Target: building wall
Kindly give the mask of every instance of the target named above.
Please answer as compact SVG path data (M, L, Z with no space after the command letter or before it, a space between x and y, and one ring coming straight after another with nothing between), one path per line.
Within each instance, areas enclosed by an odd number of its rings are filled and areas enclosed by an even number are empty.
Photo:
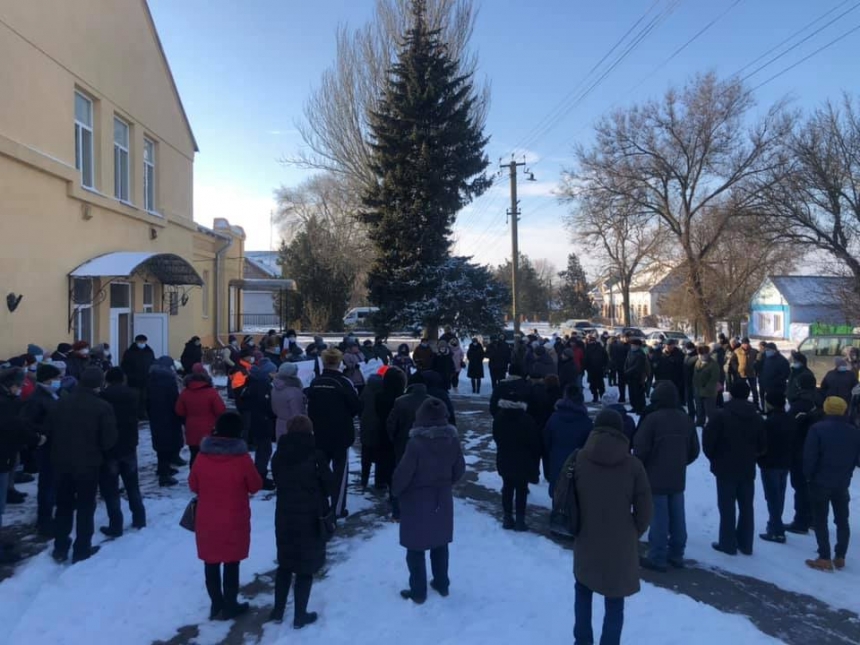
M242 275L243 234L228 224L218 231L234 240L221 269L221 295L214 294L215 253L225 240L199 232L193 221L193 162L195 145L158 43L144 0L77 0L73 2L0 0L0 77L5 80L0 99L0 238L4 242L0 262L0 300L9 293L24 294L20 306L13 314L0 302L0 358L21 353L31 341L49 349L69 339L69 272L93 257L115 251L146 251L175 253L190 262L201 276L208 275L209 315L205 315L202 289L184 289L189 300L176 316L169 316L170 351L177 356L186 340L196 334L209 341L215 336L215 304L220 301L222 334L227 330L227 282ZM84 91L94 102L95 191L83 188L75 166L74 91ZM114 200L113 127L114 114L130 123L130 205ZM143 211L143 135L156 142L156 215ZM96 307L94 342L108 341L109 306L106 301ZM144 275L132 278L133 311L142 309ZM161 288L156 289L156 307L159 311ZM116 356L124 348L112 348Z

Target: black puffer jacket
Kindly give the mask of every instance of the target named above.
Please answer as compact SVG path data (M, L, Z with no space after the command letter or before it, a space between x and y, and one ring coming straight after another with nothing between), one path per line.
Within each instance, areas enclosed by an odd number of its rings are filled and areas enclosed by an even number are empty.
M177 377L172 370L156 365L151 368L147 384L147 410L150 422L153 449L157 452L173 453L179 452L184 444L184 438L182 430L182 419L175 413L176 402L179 395Z
M52 429L51 459L57 473L82 474L95 474L104 461L104 454L115 446L117 439L116 419L112 407L93 391L79 386L67 396L61 397L49 414L48 422Z
M762 469L788 470L791 466L793 453L796 440L797 424L794 418L783 409L775 409L768 414L764 424L766 440L766 449L764 454L759 458L758 463Z
M121 367L127 378L127 383L130 387L137 388L142 388L146 386L150 369L155 361L155 356L153 351L148 345L143 349L138 348L136 344L132 344L124 353L121 363Z
M430 397L425 383L409 385L405 394L397 399L391 412L387 417L386 432L393 444L397 463L404 455L409 438L409 434L414 424L416 413L423 402Z
M527 412L525 403L502 400L493 423L493 437L497 447L496 463L498 472L501 477L515 484L539 483L539 465L543 449L542 435L535 422Z
M112 406L115 415L118 435L117 442L110 452L110 456L119 457L129 455L135 451L139 442L138 417L138 392L125 385L116 384L109 386L101 392L101 398Z
M37 448L40 438L39 434L25 421L20 417L21 403L20 399L9 392L4 388L0 386L0 473L7 473L12 470L18 453L22 448Z
M317 448L327 453L332 453L346 450L355 442L354 417L361 413L362 405L355 388L350 380L338 371L324 370L305 391L308 401L308 414L314 425Z
M711 472L716 476L736 480L755 480L756 461L766 450L764 423L753 404L745 400L731 399L719 410L704 428L702 438L703 451L711 463Z
M646 468L653 495L665 495L685 492L687 466L695 461L700 451L700 445L695 425L688 415L679 408L678 391L672 382L660 381L655 388L651 400L654 410L643 419L634 437L633 448L634 453L642 462Z
M835 369L828 372L823 379L820 386L821 398L823 400L831 396L842 398L849 406L852 398L852 391L858 383L857 375L849 369L848 371L841 371Z
M320 531L319 518L328 511L328 499L334 489L334 479L323 454L317 451L313 434L293 432L281 436L271 463L272 475L277 488L275 519L278 566L299 574L316 574L325 563L326 551L325 541Z
M494 418L499 410L499 400L514 400L529 403L531 399L531 386L527 381L517 376L512 376L498 383L491 396L489 411Z

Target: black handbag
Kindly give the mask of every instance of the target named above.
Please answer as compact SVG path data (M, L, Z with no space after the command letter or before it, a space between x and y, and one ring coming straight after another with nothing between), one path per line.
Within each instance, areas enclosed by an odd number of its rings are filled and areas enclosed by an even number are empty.
M188 531L195 532L196 528L196 516L198 500L198 497L193 497L187 505L179 522L180 526Z

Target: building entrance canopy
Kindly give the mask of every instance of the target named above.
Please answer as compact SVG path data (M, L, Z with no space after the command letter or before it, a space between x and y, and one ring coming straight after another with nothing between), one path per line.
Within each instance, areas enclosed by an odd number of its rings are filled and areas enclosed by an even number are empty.
M191 264L180 256L168 253L140 252L113 252L92 259L80 265L68 275L72 278L128 278L141 269L145 271L165 285L203 286L203 281Z

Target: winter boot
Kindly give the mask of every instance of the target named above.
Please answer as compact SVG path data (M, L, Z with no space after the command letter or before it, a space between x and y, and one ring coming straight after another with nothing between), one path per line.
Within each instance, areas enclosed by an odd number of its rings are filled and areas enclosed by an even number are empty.
M178 484L177 480L171 476L163 475L159 477L159 487L169 487L174 486Z
M228 565L224 565L223 588L224 605L220 617L221 620L230 620L240 616L248 612L250 606L248 602L241 603L237 601L239 589L239 574L238 563L235 567Z
M109 538L117 538L122 537L123 533L122 528L118 529L115 529L108 527L103 526L98 529L102 534Z
M276 490L276 486L272 479L266 477L263 481L262 489L266 491L272 491Z
M812 560L806 560L806 565L811 568L819 571L828 572L834 572L834 563L829 559L824 559L819 557L819 558Z
M285 608L275 607L271 611L268 618L267 617L267 622L273 622L277 624L282 623L284 618Z
M316 622L318 618L318 614L315 612L308 612L294 618L293 628L297 630L301 629L306 626L312 624Z
M505 514L503 518L503 522L502 527L506 530L513 530L515 527L515 522L513 516L510 514Z
M185 460L177 453L175 456L170 459L170 463L172 466L181 467L187 465L187 461Z
M841 570L845 568L845 559L844 557L842 558L836 558L833 560L833 564L836 570Z
M640 557L639 562L641 568L646 569L652 571L663 573L667 572L668 568L667 566L656 562L647 557Z
M72 559L72 565L89 559L100 551L100 546L91 546L89 550L82 553L74 553Z
M783 535L779 535L771 533L764 533L759 536L762 540L775 543L784 544L786 543L786 537Z
M15 544L9 543L0 544L0 564L13 564L23 559L23 557L18 552Z
M445 597L449 597L449 588L440 586L435 579L430 581L429 585L433 589L438 592L440 596Z
M785 531L796 534L803 535L807 535L810 527L805 527L796 523L797 522L793 522L785 527Z
M419 604L419 605L423 604L426 600L426 598L420 598L412 594L411 590L407 589L400 592L401 597L406 600L412 600L415 604Z
M33 475L23 471L19 471L14 474L14 484L22 484L31 483L36 480Z
M23 492L17 490L13 488L8 488L6 495L6 503L10 505L16 505L24 503L27 496L27 494Z
M514 527L514 531L519 532L525 532L529 531L529 528L525 521L523 517L517 517Z

